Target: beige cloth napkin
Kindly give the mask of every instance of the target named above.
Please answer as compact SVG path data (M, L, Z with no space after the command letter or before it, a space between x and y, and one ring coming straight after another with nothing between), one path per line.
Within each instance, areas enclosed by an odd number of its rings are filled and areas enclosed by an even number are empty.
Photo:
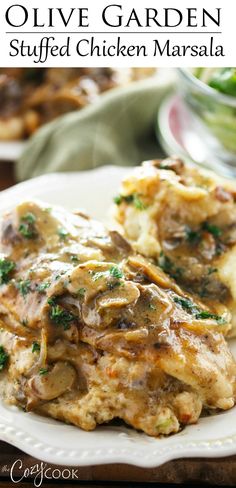
M173 80L173 72L169 70L165 76L159 75L144 81L135 82L125 87L114 89L102 95L96 103L81 110L61 117L41 128L29 141L23 154L16 165L16 176L19 181L34 177L42 174L61 171L72 171L83 170L107 164L122 165L132 165L140 163L142 160L160 156L160 151L154 130L158 108L164 97L171 88Z

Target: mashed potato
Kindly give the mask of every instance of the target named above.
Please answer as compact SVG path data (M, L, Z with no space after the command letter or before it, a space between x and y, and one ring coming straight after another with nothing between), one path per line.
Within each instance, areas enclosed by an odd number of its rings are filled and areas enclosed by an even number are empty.
M148 257L153 258L158 265L187 290L197 293L201 299L211 307L216 302L226 305L228 309L232 314L233 335L236 331L236 281L235 277L236 259L236 187L235 183L217 176L213 173L186 166L179 159L168 159L163 161L150 161L137 168L123 181L120 194L116 199L115 217L121 226L125 236L131 243L137 251Z

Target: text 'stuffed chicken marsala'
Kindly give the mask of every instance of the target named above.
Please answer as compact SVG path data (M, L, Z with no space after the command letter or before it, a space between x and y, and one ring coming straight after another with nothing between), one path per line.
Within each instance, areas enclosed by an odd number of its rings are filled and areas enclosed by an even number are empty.
M232 335L236 334L236 200L236 186L235 182L219 177L215 173L185 165L182 161L176 158L171 158L161 161L146 161L123 180L120 194L115 199L115 218L121 224L124 235L133 245L135 250L152 259L183 288L198 295L210 308L216 306L216 301L225 305L232 315Z
M157 266L134 252L119 232L106 230L102 225L81 214L73 214L58 208L47 208L42 204L31 202L20 204L3 218L1 225L0 294L0 372L1 390L6 402L71 423L86 430L92 430L99 424L106 423L115 418L123 419L126 423L153 436L178 432L182 426L197 422L202 410L227 410L235 404L235 364L223 335L230 328L228 311L221 303L210 309L195 296L182 291L172 278ZM149 171L157 171L153 165Z

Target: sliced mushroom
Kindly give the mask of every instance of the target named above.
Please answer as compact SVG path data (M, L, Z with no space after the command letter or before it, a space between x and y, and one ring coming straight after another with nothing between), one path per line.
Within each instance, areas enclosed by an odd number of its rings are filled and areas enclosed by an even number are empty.
M56 361L60 359L63 359L63 355L64 357L66 353L66 344L61 339L57 339L56 342L48 347L48 358L52 361Z
M76 372L72 365L66 362L57 362L49 372L45 374L37 374L30 380L29 385L35 395L42 400L48 401L57 398L68 390L70 390L76 378Z
M75 268L71 274L70 278L70 282L68 283L67 288L70 294L75 295L80 291L78 290L84 290L85 295L84 296L85 302L89 301L93 297L100 293L104 292L107 288L107 273L109 273L109 270L113 263L105 263L92 260L80 265Z
M168 276L158 267L149 262L141 256L137 255L135 255L128 258L128 264L135 268L140 272L146 276L149 280L154 282L158 285L164 288L168 288L173 286L173 284Z
M220 186L217 186L215 189L215 195L216 199L223 203L228 201L233 200L233 197L231 193L227 191L224 187Z
M2 222L1 227L0 233L1 235L1 244L4 246L12 245L12 246L20 242L21 240L21 236L20 238L19 234L13 224L12 219L8 218L6 218L6 220Z
M122 286L119 286L105 293L97 299L98 310L102 309L111 308L121 308L129 305L136 302L140 296L140 292L137 286L131 282L122 282Z
M177 174L181 175L183 172L184 168L184 164L182 160L177 157L173 157L171 158L167 158L163 160L154 160L152 163L155 167L168 170L172 170L173 171Z
M114 245L122 251L126 253L128 253L132 251L131 245L128 242L120 233L114 230L112 231L110 231L110 236L112 241Z

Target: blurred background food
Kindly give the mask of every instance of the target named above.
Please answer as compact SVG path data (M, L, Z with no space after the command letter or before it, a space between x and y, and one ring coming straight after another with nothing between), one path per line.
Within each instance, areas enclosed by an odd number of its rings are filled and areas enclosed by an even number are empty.
M180 92L192 117L196 117L200 125L198 132L201 133L201 127L204 131L204 139L205 143L214 156L227 165L236 166L236 68L221 68L216 69L204 68L196 68L191 70L185 69L179 69L180 83Z
M39 127L61 115L78 110L96 101L100 94L118 86L124 86L133 81L144 79L156 73L156 68L138 68L122 69L100 68L13 68L5 69L1 68L0 73L0 140L4 141L24 139L32 135Z
M234 158L236 157L236 68L210 69L199 68L194 70L193 71L193 75L199 80L212 89L213 89L214 93L207 93L207 102L205 96L198 95L194 106L209 128L225 150L233 154Z
M205 83L209 86L224 94L232 96L236 96L236 68L195 68L191 71L198 79Z
M230 177L236 176L236 68L213 68L159 69L153 68L60 68L0 69L0 160L14 161L15 182L48 173L62 171L66 172L91 169L103 165L115 165L128 166L140 164L144 160L176 154L185 160L214 170L218 173ZM8 171L4 165L4 172Z

